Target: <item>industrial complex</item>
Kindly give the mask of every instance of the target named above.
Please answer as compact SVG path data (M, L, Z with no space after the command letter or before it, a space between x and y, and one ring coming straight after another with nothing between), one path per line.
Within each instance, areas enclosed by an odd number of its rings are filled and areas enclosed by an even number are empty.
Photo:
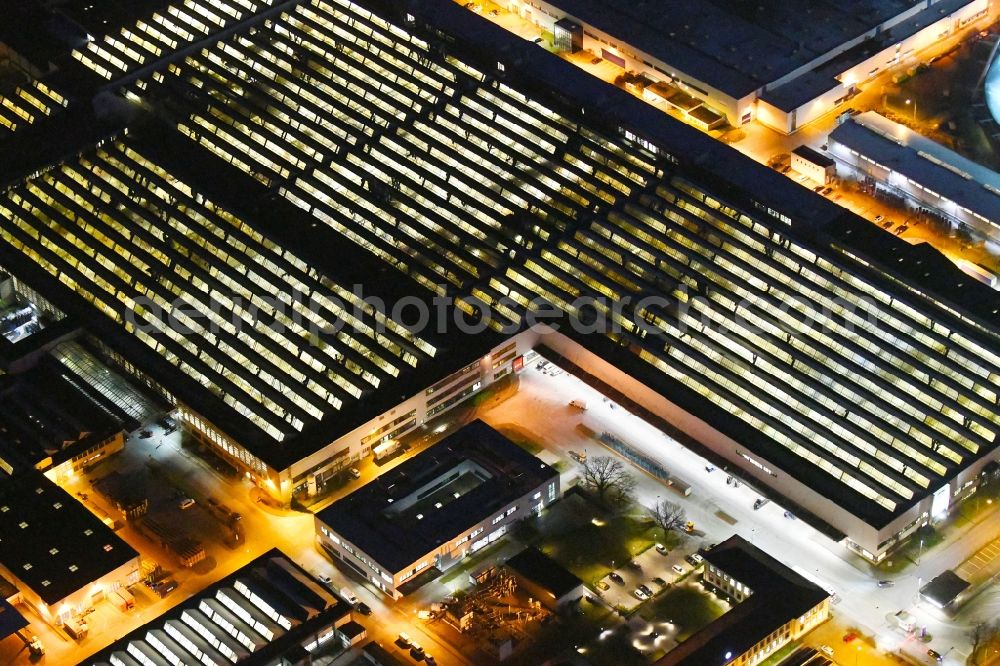
M53 628L92 664L282 664L394 663L387 635L417 618L440 639L433 658L404 628L394 643L413 662L535 659L529 633L550 622L601 613L599 639L569 639L566 648L588 659L619 639L658 665L757 664L830 622L837 596L818 567L844 564L838 584L856 590L941 542L932 532L993 492L1000 456L1000 298L987 268L888 232L827 196L847 178L858 198L876 194L995 238L1000 176L875 111L845 113L822 139L788 148L780 160L753 160L705 132L759 121L775 145L859 96L862 86L981 23L992 9L986 0L851 0L847 3L635 2L484 3L443 0L155 0L142 9L70 3L47 29L70 48L0 36L0 68L18 72L0 96L0 246L0 580L12 602ZM609 85L549 51L582 52L644 78L642 95ZM87 644L88 614L107 599L127 618L129 628ZM804 572L801 544L770 555L753 543L759 530L824 546ZM516 38L483 14L506 12L551 34L550 46ZM716 617L695 628L656 616L697 599ZM9 626L35 658L45 653L16 617ZM685 124L642 101L652 96L691 117ZM372 605L405 618L363 626ZM909 596L954 610L935 588ZM875 613L849 597L844 612ZM458 647L458 634L476 636L477 648ZM920 584L941 572L913 570ZM180 554L173 576L161 565Z
M846 535L848 546L872 560L971 490L981 466L993 457L998 422L996 312L971 280L896 243L874 249L861 241L863 223L684 126L655 122L642 104L623 97L612 111L581 116L568 95L586 98L596 85L556 60L523 77L468 53L433 57L428 25L400 28L359 5L316 0L182 60L122 81L127 93L175 123L115 137L11 188L0 207L3 266L93 329L109 356L177 405L186 425L279 500L314 490L328 475L370 455L518 368L526 351L543 344L609 383ZM486 334L410 330L362 300L354 284L391 303L398 297L370 277L388 271L410 281L403 289L430 303L437 295L470 318L490 316ZM581 335L566 327L534 326L508 337L544 302L578 323L607 323L605 334ZM460 8L443 3L432 16L444 31L479 30L482 39L505 37ZM213 165L213 191L202 191L181 171L183 164ZM225 196L229 182L261 197L256 216ZM539 92L556 78L580 83L559 99ZM280 229L266 222L262 206L289 221ZM319 255L305 237L321 237L329 248ZM246 106L246 90L262 97L259 111ZM546 54L510 52L510 64ZM335 258L342 251L358 259L348 268Z

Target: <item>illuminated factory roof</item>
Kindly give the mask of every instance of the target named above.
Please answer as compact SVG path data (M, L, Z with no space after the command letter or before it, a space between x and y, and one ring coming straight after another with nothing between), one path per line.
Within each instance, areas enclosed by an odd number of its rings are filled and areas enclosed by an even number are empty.
M450 1L425 2L416 24L406 30L347 0L313 0L292 5L224 39L208 41L126 84L125 95L172 123L161 148L211 164L203 194L166 171L138 138L107 144L17 186L2 205L4 240L116 321L139 294L165 302L182 297L198 310L218 301L226 311L234 307L222 293L256 297L300 291L344 298L342 285L301 258L323 253L326 243L358 250L345 265L371 261L401 279L372 278L405 291L442 294L471 312L473 296L492 305L500 320L522 323L530 298L541 297L581 320L596 314L573 309L579 296L662 297L658 305L624 309L617 317L620 333L576 337L667 397L873 524L884 524L993 448L1000 421L1000 364L996 303L970 284L962 311L934 296L936 275L912 288L884 269L889 254L864 258L845 241L823 241L852 224L852 215L720 144L502 31ZM406 374L430 384L440 377L430 359L451 341L407 336L400 328L374 340L363 322L349 322L340 339L320 349L292 331L178 337L161 326L156 334L131 335L277 441L304 429L327 416L387 394L388 379ZM230 202L254 197L290 221L281 226L236 215ZM301 251L282 250L301 218L316 225ZM484 56L434 35L436 31L469 39ZM897 240L884 234L880 243L895 252Z
M12 190L0 207L0 216L9 222L0 233L5 240L185 374L202 385L278 442L325 414L354 404L366 393L433 354L435 348L379 313L369 314L357 296L264 237L250 225L199 194L125 143L111 143L74 162L63 164Z
M221 580L143 625L81 663L94 666L153 664L238 664L242 666L260 666L278 663L299 663L303 656L315 650L319 641L333 639L325 633L329 626L342 624L350 612L350 605L336 597L321 583L277 549L271 549Z

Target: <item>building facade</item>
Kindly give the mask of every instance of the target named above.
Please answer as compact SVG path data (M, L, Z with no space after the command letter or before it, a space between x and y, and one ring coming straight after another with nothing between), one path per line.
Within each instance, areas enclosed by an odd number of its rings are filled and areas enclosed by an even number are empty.
M825 34L822 45L805 58L807 35L796 35L797 19L788 21L790 40L784 46L794 54L786 61L767 57L766 74L747 75L727 60L746 56L754 30L723 9L716 36L682 19L673 20L670 27L656 28L644 39L645 49L632 39L651 30L632 23L633 17L615 7L578 0L565 0L553 3L542 0L506 0L504 7L549 32L555 32L557 23L568 21L582 27L582 48L628 71L639 73L653 81L671 85L724 115L734 127L756 120L787 135L844 104L857 93L857 87L882 72L916 66L918 54L949 36L970 28L988 14L988 0L957 0L950 2L915 2L897 6L895 13L885 14L863 25L844 26L844 31L859 30L840 41ZM657 40L690 44L692 53L681 53L674 63L657 44ZM739 73L725 78L718 73L729 69ZM770 50L782 48L772 44Z
M657 666L702 666L706 664L724 664L728 666L755 666L792 641L798 640L830 617L830 594L740 537L734 536L705 553L705 563L701 582L707 588L727 597L734 606L719 618L697 632L657 661Z
M399 598L405 585L433 567L444 571L481 548L502 538L515 523L540 513L561 496L559 474L480 421L475 421L314 515L318 542L328 553L390 597Z

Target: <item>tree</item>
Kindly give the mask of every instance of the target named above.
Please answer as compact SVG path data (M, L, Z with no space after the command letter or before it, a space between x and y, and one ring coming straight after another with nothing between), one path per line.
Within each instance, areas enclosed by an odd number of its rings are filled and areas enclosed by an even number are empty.
M602 456L589 459L583 465L583 483L596 493L602 502L613 500L624 502L629 499L636 486L636 482L622 461L616 458L608 456Z
M656 526L663 530L665 536L672 531L681 531L686 525L687 519L685 510L678 504L665 500L658 500L649 512Z
M974 666L980 664L980 649L991 643L997 636L1000 626L998 623L989 621L979 621L972 625L968 631L967 636L971 644L971 650L968 662Z

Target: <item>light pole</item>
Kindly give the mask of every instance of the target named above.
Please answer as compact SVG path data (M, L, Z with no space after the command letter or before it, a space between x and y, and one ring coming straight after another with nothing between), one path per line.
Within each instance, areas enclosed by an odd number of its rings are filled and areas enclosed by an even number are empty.
M922 556L922 552L924 544L924 540L922 538L919 542L919 545L918 556L916 564L920 565L919 564L920 560Z
M861 645L857 645L859 646L856 646L856 653L855 666L857 666L861 649Z
M905 100L905 105L910 105L912 101L913 109L913 120L916 124L917 120L917 104L916 99L911 100L909 98Z

